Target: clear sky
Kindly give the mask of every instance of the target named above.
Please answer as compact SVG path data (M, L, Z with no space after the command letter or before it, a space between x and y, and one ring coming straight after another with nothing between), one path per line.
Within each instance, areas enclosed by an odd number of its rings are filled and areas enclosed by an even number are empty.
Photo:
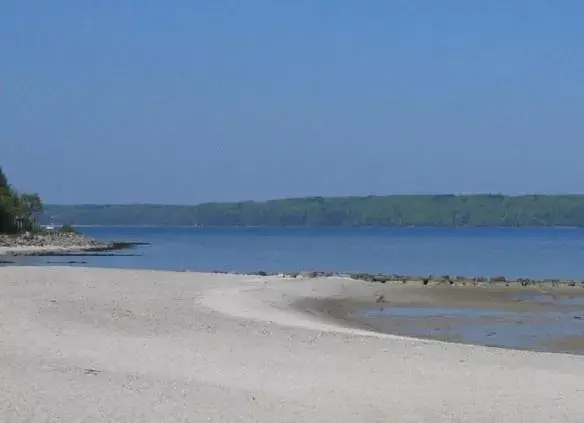
M47 203L189 203L312 195L358 195L403 193L536 192L584 192L584 1L540 1L397 0L387 1L319 0L234 0L22 1L3 1L0 10L0 162L17 188L39 192Z

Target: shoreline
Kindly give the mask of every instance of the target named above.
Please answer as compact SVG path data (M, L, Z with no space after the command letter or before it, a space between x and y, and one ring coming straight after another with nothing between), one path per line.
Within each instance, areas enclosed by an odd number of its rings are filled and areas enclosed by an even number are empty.
M447 285L454 287L463 286L494 286L534 288L557 287L584 288L584 279L562 278L512 278L501 275L495 276L475 276L471 277L458 275L454 276L445 275L439 276L431 275L427 276L356 272L310 271L279 272L255 271L234 271L191 269L156 269L160 271L202 273L248 276L273 277L285 277L294 279L337 278L344 278L376 284L422 284L426 286ZM110 252L132 249L136 247L152 245L146 242L113 241L108 243L98 242L91 240L93 244L84 245L60 246L56 245L5 247L0 245L0 263L12 263L4 260L8 257L31 256L62 257L107 256ZM135 270L150 270L145 268L135 268ZM136 256L140 254L125 254L129 256ZM121 254L110 254L115 257Z
M76 253L103 253L115 251L131 249L136 246L141 245L148 245L147 243L129 242L112 242L98 245L83 246L72 246L66 247L49 245L45 246L33 246L11 247L0 247L0 257L15 256L64 256L62 257L72 256ZM89 256L92 254L85 254Z
M67 256L78 255L82 253L89 255L92 253L103 253L134 248L141 245L149 245L148 243L119 241L100 242L77 233L61 233L57 232L53 233L48 232L44 233L22 234L17 236L13 236L0 234L0 257L33 256Z
M405 422L434 421L583 422L584 405L580 399L584 383L579 375L584 371L584 356L538 353L416 339L355 328L320 315L317 310L302 306L298 301L352 299L370 301L383 289L406 292L426 294L437 287L376 284L337 277L292 278L185 272L62 267L7 267L0 268L2 326L0 332L3 353L0 357L0 395L5 400L0 415L4 420L19 421L42 418L96 421L190 421L325 421L350 422L396 421ZM480 291L469 286L456 291Z
M70 253L75 253L90 252L95 247L85 246L68 246L70 247L54 246L49 245L47 246L31 246L9 247L0 247L0 257L30 256L47 255L55 255L59 254L64 256Z
M311 279L318 278L344 278L376 284L421 284L425 286L448 285L452 287L467 286L489 286L512 287L518 286L535 288L540 287L559 287L584 288L584 280L565 278L547 278L543 279L531 278L510 278L503 276L479 276L475 277L461 276L431 276L407 275L372 273L365 273L320 271L274 272L259 271L253 272L244 272L215 270L208 273L268 277L279 276L283 277ZM187 270L185 271L200 272L197 270Z

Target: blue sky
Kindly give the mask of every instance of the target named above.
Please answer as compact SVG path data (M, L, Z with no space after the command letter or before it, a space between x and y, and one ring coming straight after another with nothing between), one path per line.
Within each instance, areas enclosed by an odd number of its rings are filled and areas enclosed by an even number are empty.
M309 0L289 1L94 1L5 1L0 14L0 162L19 189L38 191L47 203L190 203L312 195L358 195L403 193L536 192L584 192L584 24L584 3L577 1L396 1Z

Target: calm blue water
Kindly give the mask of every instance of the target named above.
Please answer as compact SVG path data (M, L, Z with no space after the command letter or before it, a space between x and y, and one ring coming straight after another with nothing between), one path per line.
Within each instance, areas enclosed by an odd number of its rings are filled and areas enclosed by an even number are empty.
M102 240L140 241L152 244L135 249L136 257L85 257L77 260L87 260L86 266L94 266L180 270L278 271L325 270L344 272L374 272L418 275L433 274L476 276L504 275L509 277L562 278L584 279L584 230L572 228L511 229L503 228L444 229L434 228L344 228L324 229L222 228L92 227L80 229L89 236ZM44 264L48 261L65 261L70 258L43 257L22 259L26 263Z

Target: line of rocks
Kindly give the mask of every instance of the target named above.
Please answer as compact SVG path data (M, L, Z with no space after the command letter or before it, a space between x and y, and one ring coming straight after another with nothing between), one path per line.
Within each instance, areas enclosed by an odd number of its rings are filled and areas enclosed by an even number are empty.
M421 276L390 274L350 273L319 271L289 272L272 272L260 271L248 273L242 272L232 272L216 270L212 273L235 274L241 274L259 276L280 276L292 278L311 278L334 277L347 277L356 280L375 283L400 283L417 282L427 285L445 284L452 285L479 285L502 284L508 286L517 284L524 287L540 285L549 285L554 286L565 285L573 287L578 286L584 287L584 281L553 279L538 279L524 278L510 279L503 276L498 276L486 277L482 276L476 277L454 276L445 275L439 276L427 275L429 276Z

